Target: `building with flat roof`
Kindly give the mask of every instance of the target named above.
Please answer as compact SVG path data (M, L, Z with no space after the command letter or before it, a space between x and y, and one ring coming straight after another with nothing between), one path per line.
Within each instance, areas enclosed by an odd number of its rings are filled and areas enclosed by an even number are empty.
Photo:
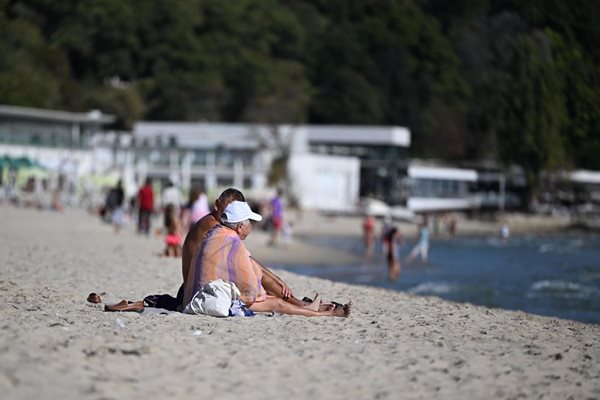
M360 161L360 180L359 193L360 197L376 198L392 205L404 205L409 194L401 182L406 175L409 159L409 149L411 142L410 132L407 128L391 126L347 126L307 125L301 129L305 130L310 152L317 154L325 154L338 156L357 157Z
M203 186L207 191L229 186L234 186L257 192L266 190L273 160L284 157L287 161L291 187L287 189L303 207L347 210L356 207L360 196L378 197L387 202L402 202L404 195L400 180L405 175L410 143L410 132L404 127L311 125L267 125L261 124L152 122L144 121L135 125L133 133L135 167L139 181L149 177L163 181L170 180L177 182L185 190L195 185ZM312 181L312 190L306 189Z
M91 168L93 164L91 157L91 145L92 137L102 131L103 126L114 122L116 117L104 114L97 110L86 113L79 113L4 105L0 105L0 156L19 157L26 157L39 164L51 169L56 169L65 163L75 164L79 167Z
M407 208L416 213L423 213L445 211L463 211L475 209L480 206L480 200L473 192L473 185L477 182L478 176L476 170L434 165L429 165L413 161L408 168L407 178L410 194L407 203Z

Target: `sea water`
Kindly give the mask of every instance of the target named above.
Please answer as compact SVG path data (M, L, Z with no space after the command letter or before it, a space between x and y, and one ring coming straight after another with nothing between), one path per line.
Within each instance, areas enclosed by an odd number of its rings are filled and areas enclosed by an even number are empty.
M455 301L528 312L538 314L600 324L600 234L561 234L557 235L539 235L515 236L506 241L493 237L464 238L431 240L428 264L423 264L418 258L409 265L403 265L399 279L393 283L387 279L387 265L379 247L378 254L370 261L354 265L320 266L306 266L278 265L295 272L353 284L365 284L422 295L431 295ZM313 240L317 243L350 251L360 254L364 250L360 239L318 238ZM407 240L399 251L401 259L407 256L415 242Z

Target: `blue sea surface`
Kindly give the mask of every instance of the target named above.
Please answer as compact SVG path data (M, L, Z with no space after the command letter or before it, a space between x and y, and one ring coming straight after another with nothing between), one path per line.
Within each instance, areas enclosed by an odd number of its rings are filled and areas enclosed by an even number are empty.
M512 237L505 242L493 237L459 238L452 240L432 240L430 244L429 261L425 266L417 259L409 265L403 265L399 279L395 283L387 280L387 266L382 255L375 256L372 261L355 265L317 266L277 265L295 272L353 284L364 284L423 295L432 295L451 300L569 319L590 323L600 324L600 234L574 234L546 235ZM316 243L362 254L363 249L360 239L322 238L312 239ZM407 241L401 249L401 260L409 253L415 242Z

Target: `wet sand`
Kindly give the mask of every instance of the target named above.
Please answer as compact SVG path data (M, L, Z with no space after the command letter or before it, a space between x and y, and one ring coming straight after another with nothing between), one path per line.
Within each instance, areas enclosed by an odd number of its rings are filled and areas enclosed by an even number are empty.
M374 288L346 285L276 270L301 297L318 291L326 299L354 302L350 318L312 318L258 315L252 318L218 318L177 314L110 313L85 300L89 292L101 293L104 301L137 300L154 293L174 293L180 282L180 260L156 257L162 246L162 239L139 237L128 229L116 237L110 227L80 211L68 210L63 214L0 206L0 390L4 399L101 399L294 398L337 399L520 398L583 399L600 398L600 326L445 301ZM305 244L274 249L263 246L266 236L258 231L248 248L267 263L282 255L290 259L310 257L325 266L350 255Z

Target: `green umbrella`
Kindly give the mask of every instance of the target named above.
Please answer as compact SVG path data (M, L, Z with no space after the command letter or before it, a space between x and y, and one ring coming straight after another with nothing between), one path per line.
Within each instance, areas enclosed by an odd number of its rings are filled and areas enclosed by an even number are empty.
M26 157L20 157L13 160L16 166L16 168L24 168L33 167L34 165L34 163L30 158Z

